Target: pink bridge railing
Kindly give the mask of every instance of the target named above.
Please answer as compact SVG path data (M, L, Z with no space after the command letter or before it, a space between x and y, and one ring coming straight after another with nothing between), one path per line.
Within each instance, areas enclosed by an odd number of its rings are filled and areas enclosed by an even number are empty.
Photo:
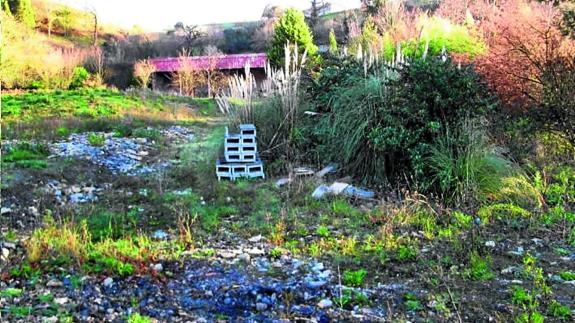
M213 56L193 56L188 58L189 61L192 67L196 69L205 69L215 62L215 67L220 70L231 69L243 69L248 63L251 68L265 68L267 58L265 53L251 53L249 54L236 54ZM164 58L153 58L149 61L156 66L156 72L171 72L178 71L180 66L179 58L175 57L168 57Z

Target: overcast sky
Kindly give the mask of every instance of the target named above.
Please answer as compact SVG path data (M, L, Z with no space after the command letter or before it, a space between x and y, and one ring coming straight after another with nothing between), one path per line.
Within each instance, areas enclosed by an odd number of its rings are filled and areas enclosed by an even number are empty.
M258 20L267 4L273 4L285 7L294 7L305 9L310 7L310 0L174 0L60 0L60 2L69 4L80 9L88 7L92 7L96 9L101 21L127 28L137 25L149 31L161 31L171 27L179 21L189 24L202 24L222 22L234 22ZM336 11L352 8L359 6L360 0L332 0L332 9Z

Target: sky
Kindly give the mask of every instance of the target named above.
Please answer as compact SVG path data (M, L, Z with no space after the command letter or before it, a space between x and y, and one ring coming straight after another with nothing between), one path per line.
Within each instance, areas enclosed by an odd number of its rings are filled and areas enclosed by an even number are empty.
M80 9L87 8L95 8L102 22L112 24L126 28L131 28L136 25L148 31L162 31L172 27L175 23L180 21L186 24L202 24L228 22L253 21L260 18L264 9L267 4L279 5L283 7L293 7L305 9L310 7L310 0L173 0L60 0L59 2L65 3ZM337 11L356 7L360 5L360 0L331 0L333 10Z

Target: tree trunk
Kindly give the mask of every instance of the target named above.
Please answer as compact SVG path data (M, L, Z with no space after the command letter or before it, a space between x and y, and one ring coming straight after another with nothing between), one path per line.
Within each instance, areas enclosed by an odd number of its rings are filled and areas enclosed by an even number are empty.
M94 29L93 34L94 42L94 46L97 46L98 34L98 21L96 13L94 11L93 15L94 19Z

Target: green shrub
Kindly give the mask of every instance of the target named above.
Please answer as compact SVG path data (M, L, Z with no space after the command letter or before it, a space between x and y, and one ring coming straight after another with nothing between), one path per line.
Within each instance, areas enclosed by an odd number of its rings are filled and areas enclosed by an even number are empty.
M73 70L70 82L69 89L74 90L72 89L77 89L83 87L86 81L89 77L89 72L83 67L75 67Z
M161 137L161 133L159 130L151 128L137 128L132 132L132 136L138 138L146 138L150 140L156 141L160 139Z
M575 58L565 58L547 62L546 66L541 67L543 71L541 78L542 91L541 102L533 107L530 111L532 118L535 122L539 131L543 130L557 135L563 138L569 142L571 147L570 158L575 154L575 100L573 99L575 96Z
M405 41L401 44L403 55L410 57L421 57L427 46L428 55L438 55L444 50L451 53L467 54L472 57L482 53L486 51L486 47L466 26L454 24L447 19L435 16L434 17L420 16L421 30L417 39L412 39ZM387 60L393 57L387 56Z

